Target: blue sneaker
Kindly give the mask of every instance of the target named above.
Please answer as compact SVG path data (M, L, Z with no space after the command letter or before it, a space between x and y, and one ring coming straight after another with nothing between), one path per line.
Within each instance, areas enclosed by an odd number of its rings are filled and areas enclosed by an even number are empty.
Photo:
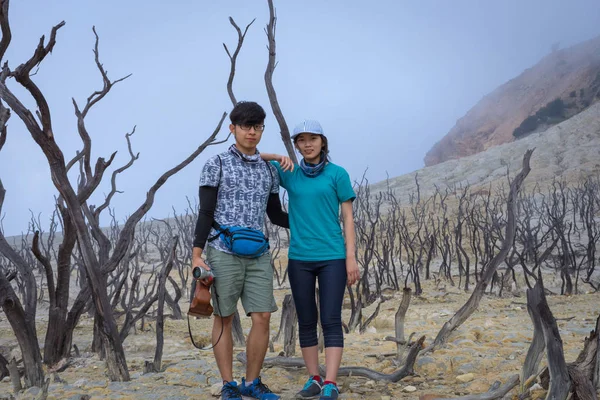
M280 396L276 395L270 390L266 384L262 383L261 378L259 377L254 379L250 385L246 386L245 378L242 378L242 382L240 386L240 391L243 396L261 400L279 400Z
M224 400L242 400L242 396L240 390L240 389L235 381L234 381L224 384L221 390L221 399Z
M327 383L329 384L324 385L321 393L320 400L323 400L338 399L339 394L339 390L336 385L332 383Z
M321 393L322 389L322 383L316 380L312 376L309 377L302 390L297 393L295 397L297 399L314 399L318 398Z

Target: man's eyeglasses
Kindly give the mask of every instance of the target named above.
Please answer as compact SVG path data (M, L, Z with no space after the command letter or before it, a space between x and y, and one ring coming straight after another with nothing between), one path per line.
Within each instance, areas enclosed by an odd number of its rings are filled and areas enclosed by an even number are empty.
M238 124L238 125L242 130L246 131L250 131L251 127L252 129L253 127L256 132L260 132L264 131L265 127L265 125L263 124L257 124L253 125L249 124Z

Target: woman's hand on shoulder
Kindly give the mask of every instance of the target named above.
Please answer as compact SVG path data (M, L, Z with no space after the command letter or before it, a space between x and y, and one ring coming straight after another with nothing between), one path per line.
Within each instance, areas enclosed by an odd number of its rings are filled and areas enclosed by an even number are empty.
M294 164L291 158L287 156L275 154L275 161L277 161L280 165L283 171L285 172L294 170Z
M260 153L262 159L266 161L277 161L280 165L283 171L285 172L294 170L294 164L290 157L282 155L270 153L264 153Z

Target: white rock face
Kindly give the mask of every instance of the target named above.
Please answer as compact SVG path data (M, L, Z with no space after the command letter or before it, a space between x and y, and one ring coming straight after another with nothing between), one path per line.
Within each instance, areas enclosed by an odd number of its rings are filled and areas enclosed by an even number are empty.
M535 148L531 161L531 172L525 181L524 189L531 188L537 183L544 186L552 182L556 176L573 182L590 175L600 173L600 102L586 110L561 123L550 128L544 132L533 134L517 141L493 147L484 152L456 160L452 160L404 175L390 179L390 186L395 192L396 196L404 205L408 204L408 195L416 191L415 177L417 173L422 197L427 197L435 191L435 184L443 190L454 185L468 185L485 191L490 184L494 187L502 182L506 185L507 166L512 178L521 170L523 156L527 149ZM386 190L386 181L371 185L371 194L375 196L378 192Z

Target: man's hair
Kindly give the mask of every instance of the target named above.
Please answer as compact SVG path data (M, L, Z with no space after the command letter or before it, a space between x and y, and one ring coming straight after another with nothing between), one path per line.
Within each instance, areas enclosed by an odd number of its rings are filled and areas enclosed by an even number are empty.
M264 110L260 105L255 102L245 101L240 101L234 107L230 114L230 120L233 125L238 125L245 124L252 125L259 124L263 123L266 117L266 114Z

